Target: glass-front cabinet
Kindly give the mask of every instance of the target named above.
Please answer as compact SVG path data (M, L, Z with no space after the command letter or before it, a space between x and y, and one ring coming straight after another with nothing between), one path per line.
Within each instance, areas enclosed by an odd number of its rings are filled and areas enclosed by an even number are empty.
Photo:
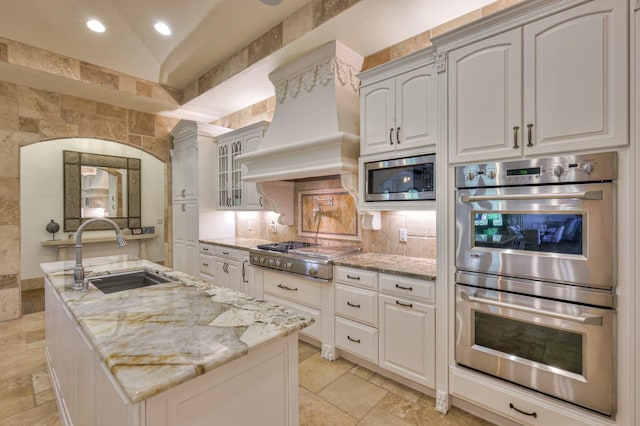
M260 143L269 123L264 121L221 135L218 139L218 162L217 203L219 209L238 210L262 210L262 197L257 193L256 183L248 183L241 181L245 170L236 157L244 153L255 151Z

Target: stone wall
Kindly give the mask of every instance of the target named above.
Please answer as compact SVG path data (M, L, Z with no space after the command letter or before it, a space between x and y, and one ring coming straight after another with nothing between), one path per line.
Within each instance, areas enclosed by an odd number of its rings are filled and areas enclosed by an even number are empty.
M139 148L167 163L167 182L170 182L170 160L169 151L171 144L169 132L177 120L97 102L0 81L0 235L4 237L0 241L0 321L18 318L21 314L20 290L20 147L33 143L54 139L74 137L98 138L118 142ZM166 259L171 259L170 246L167 242L171 241L171 206L169 202L166 208L165 235ZM166 185L167 199L170 200L170 185Z

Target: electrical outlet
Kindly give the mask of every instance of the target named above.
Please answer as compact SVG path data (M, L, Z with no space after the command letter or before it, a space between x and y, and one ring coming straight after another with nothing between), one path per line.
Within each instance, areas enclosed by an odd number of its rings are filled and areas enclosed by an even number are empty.
M248 231L252 231L252 221L248 221Z
M404 242L406 242L408 235L407 230L408 229L403 228L399 229L399 241Z
M271 232L275 232L277 231L276 226L276 224L274 220L272 220L270 226Z
M160 225L163 224L163 218L157 218L156 224Z

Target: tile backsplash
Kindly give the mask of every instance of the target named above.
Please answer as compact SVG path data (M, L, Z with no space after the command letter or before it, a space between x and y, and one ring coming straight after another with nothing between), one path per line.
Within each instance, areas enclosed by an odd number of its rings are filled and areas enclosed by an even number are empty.
M318 238L318 243L330 245L361 245L365 252L382 253L432 259L436 259L436 220L435 211L390 211L381 213L381 230L362 230L360 242L346 240ZM271 212L236 212L236 237L265 239L275 241L300 240L313 241L314 237L300 236L298 225L299 218L297 201L299 191L335 189L340 187L339 179L330 179L296 181L295 186L294 207L296 220L292 226L277 225L278 214ZM399 241L399 229L407 229L407 242Z

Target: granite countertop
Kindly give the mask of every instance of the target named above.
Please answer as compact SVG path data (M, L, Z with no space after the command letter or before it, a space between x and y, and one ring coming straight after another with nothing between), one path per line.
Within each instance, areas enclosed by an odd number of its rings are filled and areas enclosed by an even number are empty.
M232 237L228 238L206 239L198 240L202 243L215 244L231 248L242 249L249 249L256 248L257 245L273 243L275 241L266 240L262 239L244 238L237 238Z
M363 253L334 260L333 263L337 265L395 274L415 278L435 281L436 277L436 261L432 259L419 258L406 256L372 253Z
M133 290L105 294L90 284L88 292L72 291L74 261L43 263L41 267L131 402L137 403L179 384L210 371L276 339L289 335L312 324L312 319L262 300L194 278L188 275L145 260L125 255L84 259L85 271L96 273L149 269L176 280L171 282Z

